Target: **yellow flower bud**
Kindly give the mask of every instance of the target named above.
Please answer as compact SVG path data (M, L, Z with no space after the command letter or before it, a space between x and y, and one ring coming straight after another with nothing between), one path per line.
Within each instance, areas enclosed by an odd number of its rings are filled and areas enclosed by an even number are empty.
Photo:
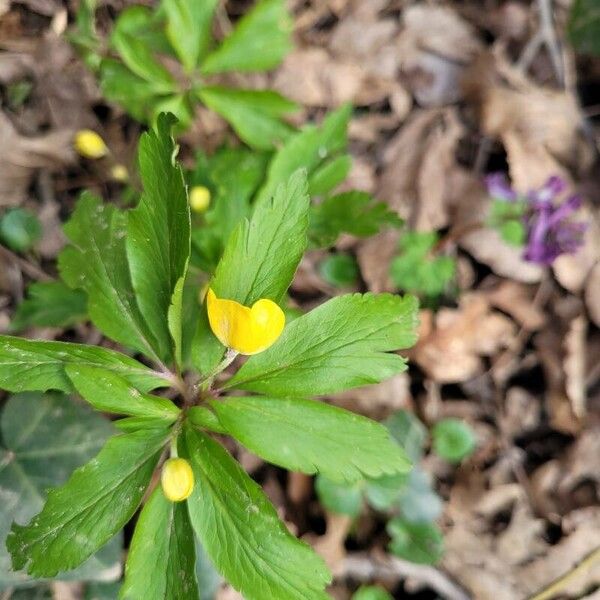
M111 169L110 173L113 180L123 183L127 182L129 178L129 174L127 169L124 165L120 164L115 164Z
M74 141L74 146L77 152L83 157L91 159L98 159L108 155L108 149L102 137L93 130L85 129L77 132Z
M264 351L272 345L280 336L285 325L285 315L279 306L273 301L266 299L261 299L254 303L251 308L244 306L236 301L217 298L213 290L209 289L207 295L207 309L209 321L212 331L222 344L241 354L250 355Z
M211 197L210 190L203 186L193 186L190 191L189 195L189 199L190 205L193 211L198 213L202 213L206 211L210 204Z
M189 497L194 487L194 474L188 461L182 458L169 458L162 467L161 482L163 492L166 498L173 502L183 501Z

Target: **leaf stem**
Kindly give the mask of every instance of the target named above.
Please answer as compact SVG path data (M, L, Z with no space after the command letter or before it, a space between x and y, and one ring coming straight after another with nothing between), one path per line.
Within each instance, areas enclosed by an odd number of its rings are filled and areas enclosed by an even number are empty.
M205 391L209 390L216 376L229 366L233 362L239 353L230 348L227 351L223 359L205 378L200 381L196 387L200 391Z

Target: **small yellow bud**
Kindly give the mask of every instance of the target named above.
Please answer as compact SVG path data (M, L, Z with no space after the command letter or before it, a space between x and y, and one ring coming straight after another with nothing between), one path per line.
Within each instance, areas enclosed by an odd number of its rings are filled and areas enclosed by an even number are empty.
M210 327L215 335L223 345L245 355L252 355L263 351L270 347L280 337L285 325L285 315L280 307L274 302L268 299L260 299L249 308L235 301L217 298L213 290L209 288L207 295L207 309Z
M108 155L108 149L102 137L93 130L85 129L77 132L74 141L74 146L77 152L83 157L91 159L98 159Z
M194 474L188 461L182 458L169 458L162 467L161 482L163 492L166 498L173 502L183 501L189 497L194 487Z
M120 164L115 164L111 169L111 175L112 179L118 182L123 183L127 182L129 178L129 174L127 169L124 165Z
M203 186L193 186L190 191L189 195L189 199L190 205L193 211L198 213L202 213L206 211L210 204L211 197L210 190Z

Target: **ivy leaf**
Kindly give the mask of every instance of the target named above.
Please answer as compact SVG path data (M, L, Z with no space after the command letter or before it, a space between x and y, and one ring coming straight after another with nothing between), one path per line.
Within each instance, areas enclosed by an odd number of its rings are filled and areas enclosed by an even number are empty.
M400 518L394 518L386 524L388 532L392 538L389 547L393 554L408 561L421 564L435 564L440 560L443 554L443 537L438 527L433 523L409 523Z
M121 376L141 391L146 391L160 387L165 387L170 384L164 377L135 360L118 352L103 348L63 342L30 340L11 336L0 336L0 388L15 392L35 390L55 390L70 391L74 388L64 370L68 364L95 366L105 369Z
M273 198L262 198L256 202L251 219L242 221L229 238L211 285L217 297L236 301L249 306L259 299L264 298L279 302L290 284L300 260L306 248L306 233L308 226L309 199L307 193L306 175L302 170L292 176L287 183L279 186ZM192 349L194 363L201 371L206 372L219 362L224 350L209 328L205 307L201 314L198 330Z
M360 191L351 191L329 197L321 203L312 207L309 235L314 246L323 247L333 245L341 233L347 233L359 237L366 237L376 234L382 226L387 225L398 227L403 221L382 202L377 202L369 193Z
M190 252L190 213L182 170L174 164L175 145L170 132L174 119L168 115L159 115L157 130L146 132L140 140L139 151L140 169L144 190L138 207L130 212L127 229L126 245L132 280L139 306L157 343L159 357L170 357L171 350L170 332L177 349L181 347L181 328L173 326L169 332L167 315L172 304L170 316L172 324L180 322L182 297L174 293L179 282L185 278Z
M72 288L80 288L86 291L88 298L88 312L93 323L106 335L115 341L144 353L153 358L158 359L155 349L156 343L143 318L135 299L125 249L125 238L127 230L127 215L110 204L104 205L101 200L85 192L79 201L71 218L63 229L72 244L59 254L59 270L64 281Z
M214 565L247 600L264 600L269 597L281 600L326 600L329 596L322 590L330 582L330 575L321 558L308 546L291 535L260 488L218 443L202 433L187 429L185 442L197 483L187 503L193 528Z
M310 474L321 473L333 481L359 482L364 476L373 477L410 470L410 462L399 445L394 442L385 426L367 418L321 402L310 400L255 397L242 397L211 404L220 422L228 432L254 453L267 461L293 471L298 471Z
M200 58L204 53L211 39L211 30L213 14L218 0L163 0L161 5L167 15L167 22L166 33L181 62L188 72L192 72L197 65Z
M244 16L238 22L234 30L215 51L208 55L201 66L202 73L206 75L236 71L243 72L264 71L274 68L281 62L292 46L291 40L292 24L283 0L259 0L255 6Z
M195 550L193 533L185 503L173 503L166 499L161 488L157 487L142 510L136 525L127 559L124 583L119 596L122 600L138 600L142 598L152 598L168 600L198 600L199 595L195 572Z
M10 557L3 543L13 520L24 524L42 508L47 488L63 484L71 471L92 458L114 431L108 420L92 412L89 407L75 403L62 394L25 393L12 396L4 406L1 415L0 428L3 447L0 447L0 488L2 492L2 501L0 505L0 589L31 584L31 580L23 573L14 572L10 568ZM118 536L79 568L68 573L60 573L60 579L77 580L106 579L119 576L122 550L122 538Z
M388 294L349 294L334 298L287 325L278 341L266 351L251 357L223 387L227 389L235 387L240 389L277 396L308 396L333 393L346 389L380 382L406 369L405 359L391 352L409 347L416 341L417 301L411 296L400 297Z
M14 523L5 544L11 554L14 569L26 569L28 573L36 577L52 577L60 571L71 569L79 565L113 537L131 518L142 499L169 433L166 428L150 431L146 430L117 436L110 439L95 459L75 471L64 486L50 490L47 501L42 511L25 526Z
M355 518L360 514L362 507L362 486L360 481L352 484L344 483L339 483L321 475L317 475L315 482L315 489L322 505L328 510L339 514L343 514Z
M271 197L279 184L288 180L290 176L299 169L306 169L308 176L323 168L331 161L336 159L339 153L347 147L347 129L352 110L351 105L345 105L327 116L319 127L312 125L305 126L302 130L290 138L285 144L275 155L269 166L266 181L259 192L258 198Z
M27 288L27 298L18 305L10 325L10 331L17 331L32 327L69 327L86 319L87 315L87 296L82 291L70 288L60 281L34 282Z
M78 392L97 410L140 417L150 417L156 419L163 419L166 426L176 420L180 411L169 399L141 393L125 379L114 373L105 369L86 365L72 364L66 366L65 371Z
M297 105L281 96L277 93L269 90L240 90L223 87L211 86L198 89L198 95L204 104L227 120L242 140L252 147L264 150L269 150L288 139L292 131L291 127L281 121L283 116L297 109Z

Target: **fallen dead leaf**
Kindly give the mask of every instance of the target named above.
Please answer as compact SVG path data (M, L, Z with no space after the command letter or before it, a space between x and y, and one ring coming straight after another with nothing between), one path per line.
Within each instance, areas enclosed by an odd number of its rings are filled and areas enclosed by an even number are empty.
M600 262L597 262L591 270L586 284L585 293L585 300L587 309L590 317L596 325L600 326Z
M583 419L587 413L586 402L587 397L586 374L586 336L588 328L588 324L587 320L584 316L580 315L570 322L564 342L565 357L564 364L566 393L571 403L572 408L575 415L578 419Z

